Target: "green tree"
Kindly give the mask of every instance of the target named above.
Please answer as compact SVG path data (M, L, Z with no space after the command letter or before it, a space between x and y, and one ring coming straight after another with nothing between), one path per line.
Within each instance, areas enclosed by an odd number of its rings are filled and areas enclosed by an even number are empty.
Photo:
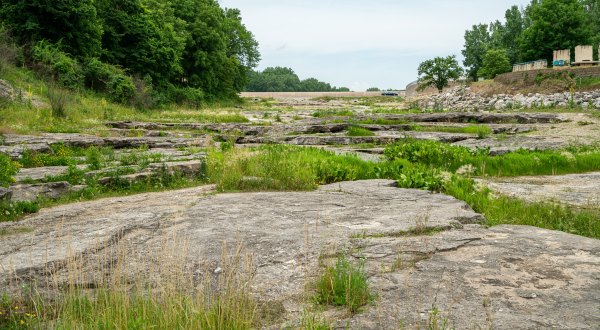
M600 42L600 0L582 0L587 17L587 24L591 31L592 38L591 42L595 45L598 45Z
M506 50L502 49L491 49L486 52L483 61L483 65L479 71L478 75L487 79L493 79L498 75L503 73L510 72L512 68L509 57Z
M513 6L505 12L505 17L506 21L504 25L503 32L501 39L500 47L506 49L511 65L519 61L520 61L520 54L518 44L516 41L520 39L525 27L525 19L521 10L517 6Z
M377 87L370 87L372 88L368 88L367 91L368 92L377 92L381 90Z
M581 0L545 0L543 1L535 0L526 8L526 13L530 22L530 26L525 29L520 39L520 52L523 60L527 60L548 59L551 63L553 56L553 51L560 49L571 49L580 44L588 44L591 40L590 35L590 31L587 25L587 17Z
M107 62L127 68L133 73L142 76L150 76L155 84L164 86L167 82L180 76L182 72L181 61L184 45L184 38L175 29L176 20L172 10L159 2L143 2L139 0L97 0L98 11L103 22L104 32L102 39L103 53L102 59Z
M420 64L418 70L418 74L419 90L423 90L428 87L433 86L441 93L445 87L449 86L449 82L458 80L463 73L463 69L459 65L455 56L450 56L446 57L437 57L431 60L428 60Z
M10 30L13 36L17 38L21 44L27 43L31 44L44 39L54 43L60 43L63 51L78 57L92 57L100 55L101 47L102 25L98 19L94 0L80 0L76 1L70 0L0 0L0 19Z
M492 39L488 30L489 26L486 24L473 25L472 29L465 32L465 41L464 48L462 51L464 58L463 64L467 69L467 75L474 81L476 81L478 77L478 73L483 63L483 58L489 47Z

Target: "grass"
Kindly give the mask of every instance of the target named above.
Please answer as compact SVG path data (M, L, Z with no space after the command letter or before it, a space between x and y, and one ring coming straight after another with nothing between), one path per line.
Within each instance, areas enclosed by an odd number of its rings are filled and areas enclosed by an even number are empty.
M534 151L520 150L497 156L491 156L486 149L474 150L463 147L449 145L434 141L420 141L407 139L385 149L386 159L393 160L398 158L408 160L413 163L421 164L426 166L454 172L465 166L471 166L475 170L470 174L482 176L498 176L553 175L590 172L600 170L600 150L595 147L587 148L571 148L560 151Z
M12 298L5 296L0 303L0 329L11 329L50 328L58 329L249 329L262 327L260 320L256 319L257 303L251 296L249 290L252 279L252 260L239 245L231 251L224 246L219 267L223 270L216 275L208 271L199 273L197 279L187 268L185 252L189 248L183 239L174 237L154 250L141 253L130 252L134 247L123 243L105 248L109 250L93 261L82 261L77 258L68 258L65 279L51 278L46 285L34 285L19 296ZM143 270L138 274L129 267L140 258L146 258L146 265L151 268L153 276L148 278ZM91 279L97 288L92 295L81 282ZM82 262L91 262L87 266L96 270L92 273L84 273ZM159 263L148 256L147 252L156 253ZM51 299L41 292L53 292Z
M353 137L368 136L375 136L376 134L368 129L356 126L351 126L348 130L346 135L349 136Z
M329 304L337 306L345 306L352 313L358 312L359 308L368 304L372 299L367 280L367 275L364 269L364 265L362 262L354 263L348 260L345 255L340 255L337 260L335 266L327 266L324 273L318 280L316 286L316 295L315 300L320 304Z
M354 124L371 125L404 125L409 123L407 120L403 119L392 119L380 118L376 118L374 119L370 119L358 120L353 122Z
M600 238L600 211L579 211L566 206L540 202L529 203L522 200L503 196L495 197L488 188L478 189L474 180L457 176L444 184L443 192L466 202L476 211L484 215L487 224L492 226L502 224L526 225L560 231L593 238Z
M175 106L152 110L139 110L131 106L108 102L100 95L90 91L66 91L53 88L30 70L8 66L3 72L3 78L9 82L15 87L28 91L21 102L2 102L0 110L0 131L5 130L17 133L30 134L36 132L65 133L86 133L104 135L108 133L105 125L105 121L137 121L170 122L225 123L245 123L250 121L239 110L227 105L214 104L202 109L191 109ZM40 108L34 108L28 95L34 95L46 104Z

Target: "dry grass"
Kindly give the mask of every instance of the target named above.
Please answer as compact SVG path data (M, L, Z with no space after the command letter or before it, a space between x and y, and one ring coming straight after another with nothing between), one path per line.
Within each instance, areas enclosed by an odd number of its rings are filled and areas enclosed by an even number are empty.
M26 284L30 289L5 301L0 310L5 309L4 318L0 317L0 328L12 328L16 327L66 329L249 329L255 327L256 302L249 296L252 277L252 260L239 243L231 249L224 243L221 259L216 268L214 262L191 263L188 259L190 246L185 238L174 236L166 237L156 246L140 249L123 240L113 245L100 244L91 250L97 253L84 255L69 252L65 263L50 265L45 272L52 275L33 282L17 277L11 286Z

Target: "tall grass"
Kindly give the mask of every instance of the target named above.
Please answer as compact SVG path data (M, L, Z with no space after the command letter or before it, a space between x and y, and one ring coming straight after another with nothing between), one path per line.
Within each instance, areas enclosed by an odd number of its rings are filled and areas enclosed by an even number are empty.
M338 306L346 306L351 313L356 312L361 307L369 303L372 297L369 288L367 280L367 275L364 269L364 264L351 262L345 255L340 255L337 260L335 266L327 266L324 274L317 281L317 290L316 301L321 304L330 304Z
M387 148L385 154L388 160L405 159L411 162L454 172L460 168L469 165L474 168L473 175L506 176L543 175L552 175L574 173L580 173L600 170L600 151L593 148L577 150L576 148L560 151L534 151L520 150L497 156L491 156L486 149L472 150L464 147L454 146L434 141L419 141L408 139Z
M260 321L255 318L257 304L250 292L253 266L251 257L245 253L240 244L230 251L224 244L218 275L208 269L192 269L186 259L189 247L184 238L175 236L167 238L151 252L158 260L151 259L147 253L132 252L133 247L124 243L104 248L108 250L97 259L83 260L78 256L69 256L65 274L52 276L47 285L34 284L26 297L22 297L5 304L4 317L0 317L0 328L105 329L249 329L260 326ZM130 265L143 266L139 273L131 270ZM45 296L44 292L52 292L52 297ZM90 290L90 281L96 289ZM85 271L91 267L94 272Z

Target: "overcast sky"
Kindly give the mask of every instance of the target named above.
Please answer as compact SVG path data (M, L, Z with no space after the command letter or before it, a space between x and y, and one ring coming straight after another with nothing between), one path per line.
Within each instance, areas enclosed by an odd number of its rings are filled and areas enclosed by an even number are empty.
M219 0L223 7L241 9L243 20L249 30L253 32L260 45L262 57L259 69L274 66L290 67L303 79L313 77L337 86L346 86L358 92L371 87L403 89L409 83L416 80L418 63L437 56L459 55L464 43L464 32L474 24L502 19L506 10L512 5L525 6L530 0L311 0L295 1L289 0Z

